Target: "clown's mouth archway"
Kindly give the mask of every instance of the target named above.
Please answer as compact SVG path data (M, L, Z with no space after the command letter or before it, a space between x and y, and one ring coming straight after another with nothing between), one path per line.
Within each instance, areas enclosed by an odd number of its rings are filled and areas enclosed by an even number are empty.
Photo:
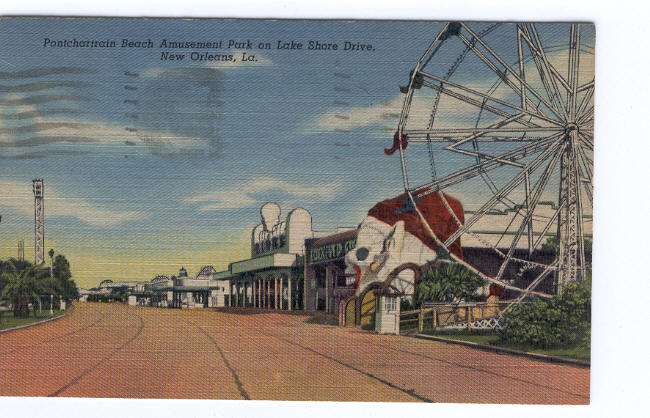
M419 266L413 263L406 263L391 271L385 280L382 282L377 281L370 284L357 296L351 296L342 301L339 307L339 323L343 326L360 326L365 329L373 328L376 310L376 293L380 290L384 289L390 286L400 273L407 271L412 271L414 276L413 281L413 291L412 298L416 295L420 278L426 269L432 267L429 265Z

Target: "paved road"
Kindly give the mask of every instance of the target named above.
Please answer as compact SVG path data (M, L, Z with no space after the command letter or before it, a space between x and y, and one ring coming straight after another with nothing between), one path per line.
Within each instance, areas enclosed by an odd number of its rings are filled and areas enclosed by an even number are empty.
M78 303L65 318L42 325L0 334L0 396L32 396L166 398L387 401L584 404L589 402L589 370L568 365L552 364L521 357L486 352L466 347L406 337L376 335L368 332L315 323L309 315L243 311L181 310L133 307L116 304Z

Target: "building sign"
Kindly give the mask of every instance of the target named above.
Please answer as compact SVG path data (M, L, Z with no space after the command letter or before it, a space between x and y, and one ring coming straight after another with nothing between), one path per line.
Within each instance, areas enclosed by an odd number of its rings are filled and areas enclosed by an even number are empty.
M283 250L286 244L286 237L284 233L278 236L274 236L269 238L264 239L254 243L253 252L253 256L257 256L263 254Z
M340 258L344 256L348 252L356 247L356 239L352 239L344 242L330 244L310 249L310 259L311 263Z

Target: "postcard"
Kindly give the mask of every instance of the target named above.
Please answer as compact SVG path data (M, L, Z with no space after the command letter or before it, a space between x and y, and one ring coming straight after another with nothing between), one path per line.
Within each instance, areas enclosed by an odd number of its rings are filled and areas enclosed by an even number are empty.
M593 226L595 25L588 22L548 22L20 17L0 18L0 396L179 399L544 404L588 404L590 400L591 296Z

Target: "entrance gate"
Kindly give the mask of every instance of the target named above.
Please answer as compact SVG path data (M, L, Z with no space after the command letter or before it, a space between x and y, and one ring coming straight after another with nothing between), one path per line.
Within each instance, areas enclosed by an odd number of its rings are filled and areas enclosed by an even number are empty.
M375 291L371 290L366 292L361 300L360 307L360 319L359 323L362 328L370 328L374 327L375 314L376 310L376 300Z
M355 325L356 308L357 298L352 295L345 299L340 302L338 307L339 317L339 325L346 327L354 327Z
M339 324L343 326L349 326L358 325L366 329L370 329L374 328L375 315L376 311L376 291L388 287L398 274L405 270L410 270L414 272L413 285L413 289L414 295L417 294L417 288L422 271L426 269L426 265L422 267L412 263L405 263L392 271L384 282L374 282L368 285L362 293L358 297L352 296L341 302L339 313L340 317Z

